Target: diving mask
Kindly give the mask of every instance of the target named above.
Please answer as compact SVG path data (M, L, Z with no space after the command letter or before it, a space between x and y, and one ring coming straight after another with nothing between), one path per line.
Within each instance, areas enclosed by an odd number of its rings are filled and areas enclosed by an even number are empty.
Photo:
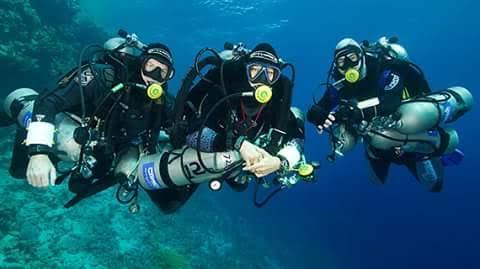
M356 48L349 48L344 50L337 53L335 57L335 65L338 71L345 76L345 80L350 83L355 83L361 78L360 71L363 63L362 60L362 54L360 50Z
M164 82L173 78L175 72L174 71L173 67L171 65L156 57L149 57L144 60L143 65L143 71L144 75L149 77L160 83Z
M362 54L360 51L352 50L346 50L338 53L335 57L335 65L339 71L343 73L352 68L358 70L359 70L362 64Z
M247 64L246 69L247 73L247 77L250 83L255 84L261 84L270 86L277 82L281 75L281 71L280 68L274 65L263 63L254 62Z

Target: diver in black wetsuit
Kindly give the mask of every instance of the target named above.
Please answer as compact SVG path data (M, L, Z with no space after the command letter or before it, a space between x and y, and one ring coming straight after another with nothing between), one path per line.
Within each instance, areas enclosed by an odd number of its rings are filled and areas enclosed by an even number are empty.
M282 74L283 64L271 45L263 43L256 46L253 50L224 61L223 64L211 69L190 91L184 100L179 103L185 103L182 117L188 127L175 134L171 135L172 143L178 145L186 144L203 152L219 152L233 150L237 150L245 162L244 172L237 176L226 179L227 183L237 191L243 191L247 186L248 179L261 178L273 173L291 169L301 162L303 155L304 126L301 111L297 109L291 109L292 87L292 81Z
M65 206L70 207L82 199L118 183L128 185L128 176L134 173L139 154L155 153L160 131L168 127L173 105L173 97L166 92L167 82L174 77L173 58L168 47L159 43L146 45L137 40L135 35L126 36L111 39L105 43L104 50L92 56L92 60L73 70L60 79L56 88L39 95L33 90L24 88L13 92L6 99L4 105L6 114L12 119L16 119L19 123L10 171L14 177L27 179L33 187L46 187L69 176L69 189L78 195ZM173 189L147 191L155 204L165 213L172 213L182 205L191 192L189 187L180 187ZM75 168L57 179L55 164L60 160L73 162ZM124 187L120 193L131 191Z
M429 86L421 70L409 61L405 50L396 41L383 38L373 45L365 44L361 45L352 39L347 38L340 41L336 47L331 73L334 83L327 81L327 90L322 99L312 106L307 115L309 121L316 125L320 133L333 126L331 133L333 152L331 158L344 153L353 148L361 136L366 144L367 157L374 175L373 179L375 183L384 184L388 175L390 163L405 165L417 179L432 192L440 192L443 186L443 165L448 158L462 159L461 152L455 149L458 139L455 131L442 128L439 124L453 121L467 111L471 107L472 97L468 91L461 87L451 88L438 94L432 94ZM455 116L451 117L445 114L451 113Z

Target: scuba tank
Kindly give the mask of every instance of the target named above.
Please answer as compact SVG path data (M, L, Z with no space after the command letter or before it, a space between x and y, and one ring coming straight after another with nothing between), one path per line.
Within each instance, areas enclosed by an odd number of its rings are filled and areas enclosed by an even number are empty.
M393 129L389 130L369 130L366 136L366 143L377 149L384 150L390 150L394 148L400 149L404 152L417 153L427 155L441 155L447 153L452 153L457 147L459 143L459 138L457 132L451 128L441 129L440 128L435 130L425 131L415 134L409 135L401 133Z
M3 105L3 109L6 114L20 126L26 129L31 121L34 101L39 95L35 90L28 88L20 88L10 93L5 99Z
M473 105L473 97L469 91L462 87L453 87L443 91L416 98L405 102L400 106L395 114L387 117L378 117L373 119L370 123L365 123L359 127L359 132L366 138L366 142L375 148L383 150L388 150L394 148L400 148L405 152L411 152L432 155L441 155L447 153L452 153L458 145L459 141L458 135L455 130L449 128L443 129L438 126L445 123L451 123L470 110Z
M358 141L358 136L354 134L348 130L345 123L341 123L333 126L329 134L330 143L332 151L327 157L328 160L332 162L336 159L337 156L343 157L345 153L352 151L355 147Z
M375 42L371 43L365 39L362 43L362 47L367 54L374 56L380 59L387 60L392 60L409 61L408 53L404 47L398 43L399 41L398 37L392 37L388 38L384 36L380 38Z
M170 145L166 144L159 153L140 157L139 163L137 171L140 185L147 190L154 190L166 188L172 188L192 184L196 184L225 176L225 174L220 175L210 173L203 168L199 161L196 150L191 148L186 147L179 149L172 150ZM241 160L240 154L236 151L230 151L228 152L206 153L200 153L204 164L209 167L216 169L226 169L232 164ZM241 166L237 168L241 169Z
M462 87L451 87L446 90L428 95L423 97L419 97L409 101L404 102L397 111L399 117L396 129L399 132L406 134L415 134L429 129L443 123L451 123L467 112L472 108L474 100L470 92L466 89Z
M332 154L328 157L333 160L336 155L341 156L346 152L352 149L356 142L359 136L363 137L366 143L377 149L383 150L400 149L404 152L418 153L429 155L439 155L451 153L455 150L459 143L459 138L457 132L450 128L443 129L438 126L445 123L451 123L470 110L473 105L473 97L469 91L462 87L451 87L449 89L403 102L395 114L385 117L378 117L374 118L369 122L363 122L359 125L354 127L354 133L350 132L341 124L337 125L332 128L331 134Z
M74 115L69 113L60 113L56 115L54 125L55 125L54 142L53 149L57 157L62 161L71 162L75 162L79 160L81 145L75 141L74 136L75 131L80 125L80 119ZM10 93L6 98L3 104L3 108L8 116L15 120L19 127L27 129L31 121L33 112L33 108L35 100L39 95L35 90L27 88L20 88Z

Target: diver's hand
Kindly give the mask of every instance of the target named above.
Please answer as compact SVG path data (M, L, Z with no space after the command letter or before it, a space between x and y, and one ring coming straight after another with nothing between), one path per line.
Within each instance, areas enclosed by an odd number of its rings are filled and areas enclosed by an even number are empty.
M328 127L332 126L336 119L333 112L331 112L328 116L323 125L318 125L317 128L317 132L320 134L322 134L324 130L325 129L330 128Z
M268 175L279 170L281 166L281 161L279 157L273 156L263 149L259 148L259 150L262 154L263 158L259 161L252 165L246 165L243 169L244 171L248 171L255 174L256 177L263 177Z
M260 161L263 157L263 155L261 151L260 152L261 148L253 144L246 140L242 143L242 144L240 148L240 153L247 166L250 166Z
M47 155L43 154L38 154L40 155L35 155L30 158L28 165L26 174L28 183L34 187L47 187L55 184L56 174L56 170L54 166Z

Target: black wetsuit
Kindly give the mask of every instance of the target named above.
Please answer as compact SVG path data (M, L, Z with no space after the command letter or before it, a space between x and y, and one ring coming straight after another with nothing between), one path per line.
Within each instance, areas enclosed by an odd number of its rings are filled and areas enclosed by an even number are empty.
M259 104L251 97L241 97L225 102L216 109L206 123L206 127L214 132L214 139L208 143L210 148L207 150L214 152L232 150L237 139L241 136L246 136L250 142L254 142L259 136L267 134L273 128L279 129L284 132L282 140L276 139L265 149L274 156L283 145L292 140L299 140L303 146L304 132L304 123L298 121L290 110L291 102L291 83L289 79L282 75L278 81L272 86L273 97L266 105L259 109ZM187 133L187 138L198 132L201 123L216 103L225 96L221 86L220 77L220 68L213 68L206 76L211 82L201 80L191 89L187 101L188 105L185 113L189 122L189 129ZM244 62L241 60L224 64L224 78L226 95L249 91L253 91L247 80ZM247 186L241 186L235 190L241 190ZM254 112L249 114L249 110ZM232 182L227 182L232 186ZM234 112L232 117L231 110Z
M395 113L402 101L408 99L427 94L431 92L430 88L421 70L416 66L408 62L396 60L386 61L388 60L381 61L376 57L367 54L366 59L367 74L366 77L354 84L345 83L343 88L338 90L330 86L324 95L318 103L312 106L308 112L307 117L309 121L316 125L320 125L324 123L329 113L343 101L346 101L354 104L366 100L377 97L379 98L380 104L376 106L364 109L360 114L358 110L347 119L337 119L337 121L347 120L348 125L359 123L362 120L370 121L375 116L387 116ZM394 149L388 150L380 150L369 146L368 150L375 158L367 154L368 159L378 182L384 183L388 175L390 163L405 165L415 177L419 180L419 176L416 170L416 163L418 159L415 153L404 153L399 155ZM341 79L341 74L335 73L333 77L336 81ZM437 191L442 186L435 186L431 191ZM438 163L438 159L433 161Z
M380 105L375 107L377 115L382 116L390 115L396 111L402 100L430 93L430 88L421 71L415 66L403 61L380 61L375 57L366 55L366 66L367 72L366 77L354 84L350 84L345 81L344 87L338 90L330 86L318 103L312 106L307 115L309 121L317 125L323 124L329 113L339 104L341 100L360 102L372 98L379 97ZM364 110L364 119L368 121L375 115L374 107ZM336 80L340 80L343 76L337 72L332 76Z
M111 88L126 79L122 70L108 64L93 64L82 68L82 77L81 81L84 94L86 117L92 119L96 117L102 121L91 121L90 126L101 125L99 131L105 133L105 142L99 143L93 148L93 155L98 161L93 170L93 177L85 179L78 173L72 173L69 183L70 190L81 196L89 196L103 188L113 185L118 181L112 170L115 158L130 148L141 146L150 153L155 152L160 130L165 129L169 126L172 118L173 97L168 93L163 96L160 102L150 100L146 95L145 90L135 87L129 87L111 95ZM80 116L82 111L80 90L76 68L62 78L55 89L40 95L35 102L32 121L40 120L45 122L54 123L55 115L61 112L67 112ZM172 213L184 203L186 196L190 196L190 190L185 188L147 191L153 202L165 213ZM10 171L14 177L24 178L27 164L27 147L19 143L16 143ZM50 150L38 145L31 145L28 150L30 154L48 153ZM126 80L131 83L144 83L139 73L131 73ZM18 129L17 142L25 140L26 131ZM133 70L141 70L138 64ZM51 158L55 159L55 155L50 153Z

